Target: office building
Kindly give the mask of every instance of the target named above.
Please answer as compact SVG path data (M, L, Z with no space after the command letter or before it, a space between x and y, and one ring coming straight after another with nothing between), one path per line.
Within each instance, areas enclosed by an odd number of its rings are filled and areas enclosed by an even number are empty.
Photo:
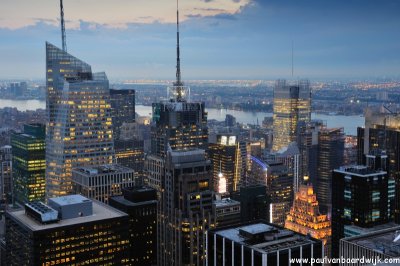
M236 119L233 115L227 114L225 118L225 126L228 127L234 127L236 124Z
M365 160L367 155L382 151L385 151L388 157L388 161L387 169L389 177L395 181L396 185L396 191L400 191L400 117L396 114L384 106L385 110L376 110L372 108L367 108L365 112L365 128L358 127L357 132L357 146L358 154L357 156L359 164L366 164ZM400 223L400 193L396 193L394 218L397 223Z
M134 186L136 187L123 188L122 190L123 196L114 196L109 199L109 205L124 212L129 215L129 237L130 259L131 265L157 265L157 195L155 189L145 186Z
M250 266L263 265L271 266L280 265L298 265L301 263L295 262L291 262L292 259L315 259L323 257L323 249L321 241L308 236L302 235L284 228L261 221L260 221L210 230L207 234L207 265L219 265L223 266L232 265L246 265ZM323 265L316 262L314 265Z
M298 192L296 194L291 208L285 222L285 228L304 235L309 235L314 238L321 240L324 246L324 254L330 254L331 222L326 215L319 213L319 206L312 184L301 185Z
M131 90L127 89L124 90L110 89L110 96L111 112L113 129L114 139L120 139L121 130L121 126L125 123L131 123L135 122L135 90Z
M158 260L159 265L201 265L205 259L205 232L214 226L214 220L212 216L212 205L213 193L211 189L211 161L206 158L206 154L204 150L197 149L188 151L169 151L165 159L164 172L161 181L159 217L160 217L159 223Z
M46 107L48 118L46 129L46 198L65 195L72 192L72 169L92 165L112 164L114 160L113 134L109 87L109 83L105 73L92 73L91 66L49 43L46 43L46 68L47 92Z
M240 203L240 209L241 223L245 222L258 220L262 219L263 220L267 219L268 216L269 200L266 193L266 186L260 185L253 185L249 186L245 186L241 187L239 193L237 192L232 195L232 198Z
M317 177L318 159L318 140L319 132L324 126L323 121L313 120L310 122L306 122L302 121L298 123L297 142L300 154L300 161L299 172L300 180L307 176L312 184L316 184Z
M325 214L331 213L332 183L332 171L337 168L343 165L344 155L344 135L343 128L334 128L330 129L324 128L319 131L318 140L318 157L317 176L315 185L315 189L321 212Z
M273 120L273 151L277 151L289 145L291 142L296 141L298 125L300 121L309 122L311 119L311 91L309 81L305 80L298 81L294 84L290 84L284 80L277 80L274 89Z
M45 197L46 187L45 173L46 169L45 149L45 126L40 124L30 124L28 125L24 125L24 129L22 133L13 133L11 137L11 144L13 152L13 178L14 200L22 204L33 201L44 201Z
M218 227L222 227L230 225L239 224L241 220L241 210L240 205L242 204L238 201L228 198L224 198L222 199L217 199L213 201L212 205L213 217L215 217L215 226Z
M217 143L209 143L209 156L213 164L213 179L214 191L218 193L230 193L236 191L238 191L240 183L244 180L246 172L246 162L247 160L245 152L245 144L237 140L236 136L230 135L217 135Z
M293 177L288 173L288 169L283 163L279 162L269 162L267 166L267 170L264 179L264 184L267 189L267 195L269 199L269 207L268 220L269 222L283 227L287 216L288 215L293 202Z
M49 198L49 205L39 202L33 202L25 204L25 210L7 210L6 215L6 230L5 234L6 248L6 265L105 265L130 265L129 258L129 250L128 219L128 215L120 211L99 202L94 202L84 197L76 195L54 198Z
M128 139L118 139L114 141L115 156L118 164L133 169L136 174L141 177L144 173L144 156L145 158L144 149L144 141L136 138L132 138Z
M108 203L111 196L117 196L122 195L122 189L128 187L136 186L137 179L132 169L116 164L111 165L91 166L72 169L72 181L74 193L83 195L83 196L103 202Z
M300 176L300 170L301 156L300 151L296 142L291 142L288 146L283 148L277 152L268 154L265 156L267 161L273 161L282 162L288 169L289 175L293 177L293 191L296 192L303 181L303 177Z
M358 236L345 238L340 240L340 256L347 260L340 265L344 266L357 265L357 266L364 265L400 265L400 241L399 243L400 235L399 236L400 226L392 226L394 227L368 233ZM360 259L357 263L351 261L351 260ZM380 258L382 264L378 263ZM385 259L387 264L383 264Z
M366 228L370 228L390 221L391 202L389 198L389 194L394 194L394 186L392 187L386 172L381 170L375 170L365 166L348 166L333 170L332 187L332 256L336 258L339 254L339 240L345 236L345 225L353 225Z
M13 176L12 173L12 147L8 145L7 145L0 147L0 169L1 195L1 199L7 202L11 202L13 190L12 185Z

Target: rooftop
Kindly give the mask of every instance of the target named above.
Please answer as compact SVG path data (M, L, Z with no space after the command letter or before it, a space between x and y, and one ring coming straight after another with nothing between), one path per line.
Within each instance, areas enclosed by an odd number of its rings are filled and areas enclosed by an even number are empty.
M338 169L336 169L333 171L345 174L349 174L355 176L363 177L367 177L379 175L384 175L388 173L386 171L376 170L366 167L368 166L360 165L351 165L347 166L343 166Z
M91 200L81 195L77 195L70 195L53 198L49 199L54 202L60 206L63 206L75 204L79 204L79 203L91 201Z
M213 230L218 235L254 249L261 253L275 252L277 250L284 249L289 247L300 246L305 244L316 243L317 240L277 226L263 222L255 222L250 224Z
M116 164L112 164L110 165L90 166L86 167L82 167L73 169L74 172L77 172L82 174L91 176L96 175L110 173L118 173L133 172L134 170L124 166Z
M358 236L350 237L340 240L343 241L355 244L375 251L390 257L400 257L400 226L396 226L391 228L382 230L376 231Z
M222 199L213 201L213 204L218 208L224 207L235 206L240 205L240 202L229 198L226 198Z
M7 211L8 214L16 220L23 224L33 231L40 231L55 228L74 225L114 218L124 217L128 215L107 205L97 201L93 201L93 215L61 220L56 223L46 224L42 224L27 215L23 209L16 210L12 211Z

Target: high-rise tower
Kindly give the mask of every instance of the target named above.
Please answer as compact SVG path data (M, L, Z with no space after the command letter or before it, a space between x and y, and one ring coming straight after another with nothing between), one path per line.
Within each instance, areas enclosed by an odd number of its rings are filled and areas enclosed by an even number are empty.
M158 217L158 265L202 265L205 260L205 232L213 226L212 209L212 179L211 162L207 157L205 151L208 145L207 113L204 108L204 103L190 102L189 88L184 85L181 79L179 33L179 11L177 11L177 53L176 80L168 90L169 101L153 103L153 119L151 131L152 139L150 155L146 158L146 170L148 174L149 185L156 188L159 200Z
M288 146L291 142L296 141L298 126L299 121L309 122L311 119L311 92L310 85L308 80L302 80L293 85L288 84L285 80L278 80L275 85L274 90L273 122L273 150L277 151L284 147Z
M104 73L93 73L89 65L49 43L46 43L47 69L47 110L48 120L46 134L46 185L47 197L61 196L70 193L72 189L72 168L90 165L112 164L114 157L114 150L111 111L108 79Z

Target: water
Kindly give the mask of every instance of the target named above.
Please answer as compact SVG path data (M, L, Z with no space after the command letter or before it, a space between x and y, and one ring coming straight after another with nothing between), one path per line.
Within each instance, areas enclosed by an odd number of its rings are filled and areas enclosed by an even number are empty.
M9 107L14 107L18 109L20 111L34 110L39 109L44 109L46 108L46 104L45 101L39 100L16 100L4 99L0 99L0 108Z
M318 114L312 113L312 119L319 119L325 121L328 127L344 127L345 134L352 135L357 135L357 127L365 126L365 121L364 117L355 115L351 116ZM208 119L214 119L220 121L226 120L225 119L226 114L230 114L236 117L238 123L242 123L257 124L257 118L260 125L265 117L272 117L272 113L262 112L239 111L223 109L207 108L208 115ZM41 109L45 109L45 101L37 100L14 100L0 99L0 108L9 107L15 107L21 111ZM136 105L136 112L142 116L147 116L151 115L151 106Z
M328 115L312 113L312 119L322 120L326 122L327 126L331 128L340 127L344 127L344 132L348 135L357 135L357 127L363 127L365 124L365 118L362 116L354 115L350 116L336 115ZM265 117L272 117L272 113L264 112L259 112L241 111L225 109L205 108L208 113L208 119L214 119L220 121L224 121L226 114L230 114L234 116L239 123L257 124L257 118L260 125ZM136 111L139 115L146 116L151 115L151 106L136 105Z

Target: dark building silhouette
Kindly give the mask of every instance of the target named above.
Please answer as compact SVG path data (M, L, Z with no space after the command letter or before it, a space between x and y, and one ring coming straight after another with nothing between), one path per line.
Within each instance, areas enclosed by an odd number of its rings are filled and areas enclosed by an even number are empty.
M110 89L110 95L111 111L113 127L114 139L119 139L120 135L121 127L123 123L131 123L135 122L135 90L130 90L126 89L124 90Z
M157 197L156 190L152 188L144 186L135 186L137 187L125 188L122 190L123 196L110 197L109 205L124 212L129 215L129 233L130 261L132 265L157 265Z
M262 219L267 219L269 210L269 200L266 194L266 187L261 185L254 185L250 186L241 187L239 193L234 193L232 196L233 199L240 202L241 218L241 223L245 222L257 220Z
M332 170L333 170L343 165L344 153L344 135L343 128L334 128L330 129L324 128L319 131L318 140L318 155L317 159L318 163L317 170L317 175L315 187L315 191L317 196L318 201L320 205L320 209L323 214L331 213L331 206L332 178Z
M336 258L339 254L339 240L345 236L346 226L357 226L367 228L386 223L390 220L390 203L389 194L394 194L394 183L390 182L386 172L381 170L375 170L365 166L348 166L333 170L332 187L332 256Z

